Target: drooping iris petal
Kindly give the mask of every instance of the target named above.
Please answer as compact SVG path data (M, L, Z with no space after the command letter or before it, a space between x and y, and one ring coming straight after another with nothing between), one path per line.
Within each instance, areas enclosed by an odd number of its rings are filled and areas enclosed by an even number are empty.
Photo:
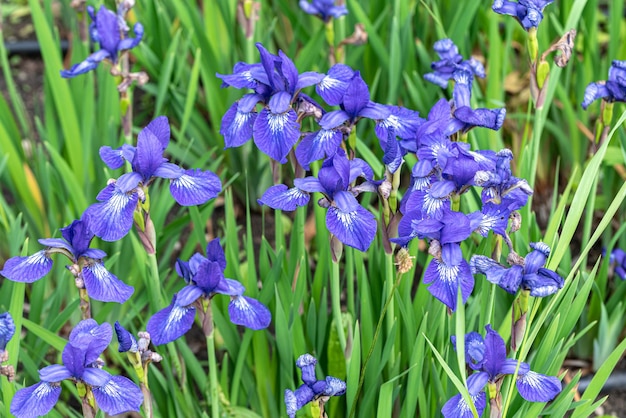
M377 227L376 220L373 214L358 204L355 197L349 192L340 191L334 194L334 198L335 206L331 206L328 210L326 218L326 224L329 231L339 239L342 243L355 248L361 251L366 251L374 239Z
M4 351L9 341L13 336L15 332L15 325L12 317L9 312L5 312L0 315L0 355Z
M87 209L87 213L90 219L90 227L95 235L106 241L117 241L126 235L132 227L133 221L133 214L138 201L138 194L134 192L125 193L112 183L97 196L103 203L94 204Z
M260 330L268 327L271 321L271 314L268 308L256 299L244 296L234 296L229 304L228 309L231 321L237 325L241 325L254 330Z
M316 91L324 100L329 106L338 106L342 101L347 87L354 74L354 70L348 66L343 64L335 64L328 72L326 76L317 84Z
M582 108L586 110L590 104L596 100L606 98L611 96L611 94L607 88L605 83L601 82L592 82L586 87L582 104Z
M547 402L553 399L561 392L562 388L561 383L558 378L552 376L548 376L531 371L518 376L517 383L517 387L520 394L526 400L534 402Z
M524 289L530 289L530 295L534 297L545 297L553 294L563 287L564 283L564 279L557 273L551 270L544 268L540 268L536 274L529 274L525 275L521 284Z
M132 381L125 377L121 376L111 376L109 381L104 385L92 389L98 407L110 415L115 415L130 411L139 411L143 400L143 396L141 390Z
M222 119L220 130L220 134L224 136L225 142L225 148L236 147L240 146L252 138L254 125L258 114L253 108L260 99L259 95L251 94L244 97L237 102L233 103L224 115ZM257 101L246 110L246 100L252 98Z
M180 177L171 180L170 191L175 200L182 206L189 206L200 205L217 196L220 192L222 188L220 179L216 174L210 171L204 171L196 169L185 170Z
M457 295L460 286L462 297L462 303L466 302L474 287L474 281L469 266L465 260L462 260L460 264L456 266L450 266L436 259L432 259L424 274L424 283L429 284L428 291L436 298L449 307L452 311L456 311Z
M242 296L245 291L245 287L239 282L238 281L226 278L225 280L227 283L229 288L227 292L221 294L223 294L231 296Z
M119 345L118 352L126 352L128 351L133 352L137 352L138 350L137 342L134 336L128 331L116 320L114 326L117 338Z
M68 70L61 70L60 74L62 78L72 78L77 76L88 72L97 68L100 62L105 59L112 59L110 52L104 49L103 49L91 54L83 61L79 63L75 64Z
M274 209L289 211L293 211L300 206L305 206L308 204L310 197L309 193L303 191L296 187L288 189L286 185L281 184L273 186L266 190L262 197L258 201L259 204L266 205Z
M254 139L255 143L260 150L273 159L282 163L286 163L286 157L299 138L300 134L300 125L297 121L297 116L294 110L290 108L288 111L281 113L273 113L267 108L260 112L254 124Z
M18 418L32 418L45 415L50 412L58 400L61 392L61 387L57 384L52 384L45 382L38 382L40 383L18 390L14 395L11 403L10 412Z
M175 305L176 295L172 304L153 315L149 320L146 328L151 337L152 341L155 345L159 345L171 342L177 339L186 333L192 327L195 315L196 308L192 306L183 307Z
M18 282L31 283L40 279L47 274L48 274L52 267L53 262L44 249L28 257L13 257L6 261L2 271L0 269L0 274L10 280Z
M124 283L113 274L106 269L103 263L99 262L90 262L84 266L82 271L86 289L90 297L96 300L107 302L112 302L123 303L128 300L134 291L133 287Z
M338 378L331 376L327 376L325 380L326 384L323 394L326 396L340 396L346 393L346 382Z
M441 411L441 412L445 418L473 418L474 416L471 408L464 399L461 394L457 394L445 403ZM477 411L478 416L482 416L482 412L484 411L486 404L486 396L485 392L480 392L476 395L470 397Z
M331 130L321 129L320 130L306 135L304 137L296 149L296 155L298 162L302 165L304 169L308 169L311 162L319 160L325 157L331 158L336 152L342 141L343 137L340 131L332 129Z

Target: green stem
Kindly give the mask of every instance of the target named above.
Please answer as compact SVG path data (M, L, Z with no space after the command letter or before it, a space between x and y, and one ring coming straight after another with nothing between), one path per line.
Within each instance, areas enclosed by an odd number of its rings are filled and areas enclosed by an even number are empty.
M148 277L146 285L148 289L150 296L150 305L153 312L155 312L163 307L164 303L161 290L162 286L159 273L158 264L156 257L156 253L152 254L148 254L148 258L150 263L150 273Z
M385 254L385 279L387 283L387 297L389 302L388 305L388 311L386 317L386 321L387 335L391 335L391 333L395 323L395 310L393 297L395 289L394 264L393 254ZM391 368L395 363L395 350L392 349L390 355L389 364Z
M79 288L80 304L80 308L82 315L82 320L91 318L90 300L86 289L82 288L80 290Z
M331 295L333 319L334 319L342 351L345 353L346 347L346 338L343 327L341 304L340 274L339 269L339 262L332 262L331 275Z
M215 338L214 340L215 331L214 330L206 337L207 341L207 349L209 364L209 377L210 381L209 390L209 397L211 401L211 409L212 413L211 416L215 418L219 417L219 395L217 371L217 365L215 347Z
M149 418L153 418L152 401L151 393L147 383L147 379L145 379L145 382L140 383L140 387L143 395L144 400L143 405L145 413L144 416Z

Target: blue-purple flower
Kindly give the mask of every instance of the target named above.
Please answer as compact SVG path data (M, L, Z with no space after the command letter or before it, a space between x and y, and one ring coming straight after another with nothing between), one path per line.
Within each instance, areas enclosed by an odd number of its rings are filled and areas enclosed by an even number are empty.
M322 206L329 209L326 216L326 224L328 229L338 240L347 245L363 251L368 249L375 236L377 227L376 219L372 213L360 205L356 198L361 191L377 191L377 183L372 181L373 171L365 161L356 158L349 161L343 149L338 149L334 156L325 160L318 174L318 178L311 176L294 180L295 187L291 188L281 184L270 187L258 201L261 204L266 205L274 209L293 211L299 206L305 206L310 198L310 193L317 192L323 193L325 197L318 202ZM358 185L353 185L358 177L362 177L366 180Z
M615 267L614 271L617 276L622 280L626 280L626 252L619 248L616 248L611 252L610 257L610 262L615 263Z
M13 336L15 332L15 325L12 317L9 312L5 312L0 315L0 364L4 359L5 355L4 355L6 347L8 343Z
M220 245L219 239L215 239L206 246L206 257L196 252L188 261L178 260L176 264L176 272L188 283L174 296L170 305L152 316L146 327L155 345L160 345L173 341L185 334L193 325L196 310L199 309L203 319L207 315L202 301L208 301L217 294L227 295L231 297L228 309L231 321L236 324L255 330L259 330L268 327L271 321L271 314L268 308L257 300L243 295L245 289L242 284L234 280L224 277L226 262L224 252ZM212 332L212 324L205 324L210 328L206 331Z
M327 377L323 380L317 380L315 370L315 366L318 360L310 354L304 354L299 357L296 362L297 367L301 369L303 384L294 391L286 388L284 397L286 406L287 413L290 418L294 418L297 411L310 402L318 400L323 408L323 404L328 401L330 396L340 396L344 394L346 390L346 383L340 379L330 376Z
M520 289L529 291L530 296L539 297L544 297L553 294L563 287L564 281L562 277L557 273L544 267L550 253L550 248L544 242L530 243L532 250L523 260L519 260L520 264L513 264L509 269L488 257L480 255L474 255L470 261L471 270L473 274L484 274L489 282L496 284L509 293L514 294ZM515 258L509 256L509 260L514 260Z
M485 71L483 65L473 57L464 62L462 55L459 55L458 48L451 39L442 39L434 43L433 48L441 59L430 64L433 72L424 75L424 79L443 88L446 88L450 79L452 79L455 73L462 70L468 71L472 74L481 78L485 78Z
M96 68L100 62L106 59L116 65L120 51L131 49L138 45L143 36L143 27L140 22L135 24L133 30L135 34L135 38L128 37L129 29L124 21L123 16L126 10L118 10L118 14L114 13L103 6L102 5L96 14L92 6L88 6L87 11L92 20L90 27L90 33L93 41L100 44L100 50L88 56L84 61L74 65L68 70L61 70L61 76L65 78L70 78L83 74Z
M106 269L102 260L107 255L103 250L88 247L95 235L91 228L96 220L90 219L84 213L80 220L76 220L66 227L60 229L63 238L56 238L40 239L39 243L46 246L47 248L27 257L14 257L7 260L0 274L12 281L31 283L40 279L50 272L53 264L52 255L59 253L67 257L72 264L68 268L76 278L78 282L82 281L90 297L98 301L123 303L132 295L134 288L121 281L113 274Z
M39 371L41 381L34 385L19 390L13 398L10 410L17 418L26 418L46 415L54 406L58 400L61 392L61 386L60 382L67 379L84 386L87 391L92 393L98 407L108 414L113 415L131 411L138 411L143 400L142 392L131 380L122 376L113 376L102 369L103 362L99 357L110 342L112 335L111 325L107 323L100 325L93 319L82 320L72 331L62 354L63 365L52 365L45 367Z
M332 17L336 19L348 13L347 7L344 5L335 5L335 0L313 0L310 2L307 0L300 0L299 4L301 8L305 13L318 16L325 22L329 22Z
M607 102L613 102L617 101L622 102L626 102L626 61L613 60L609 69L608 80L590 83L586 88L582 105L583 109L587 109L592 102L598 99L602 99Z
M519 0L517 2L506 0L494 0L492 7L493 11L499 14L503 14L510 15L516 18L526 31L528 31L532 28L537 28L543 19L543 9L555 0Z
M215 197L221 190L221 183L219 177L211 171L204 171L197 169L187 170L167 161L163 154L169 143L170 135L170 127L166 117L162 116L153 120L138 134L137 147L126 145L116 149L106 146L100 148L100 157L112 169L121 168L125 161L131 162L132 171L121 176L115 181L110 182L97 196L97 200L101 202L90 206L87 211L93 221L91 225L95 235L106 241L116 241L128 234L133 224L133 217L139 202L144 200L148 187L157 178L170 179L170 191L175 200L184 207L202 204Z
M533 402L547 402L555 398L562 390L560 380L553 376L548 376L531 371L529 364L513 359L507 359L505 342L499 334L487 325L485 338L475 332L466 334L465 341L466 360L469 367L478 372L469 376L467 383L468 390L479 416L484 412L486 404L486 395L483 389L487 386L492 399L498 396L501 380L507 375L514 375L517 369L517 378L516 383L519 393L525 400ZM444 405L441 412L447 418L469 418L473 417L471 409L461 395L457 394ZM452 341L454 345L457 339L453 336ZM491 403L493 408L495 403Z

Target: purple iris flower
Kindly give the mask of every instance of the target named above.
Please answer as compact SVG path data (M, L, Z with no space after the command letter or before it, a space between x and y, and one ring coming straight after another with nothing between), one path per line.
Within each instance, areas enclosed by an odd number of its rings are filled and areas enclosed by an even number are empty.
M468 71L472 74L481 78L485 78L485 71L483 65L473 57L466 61L464 61L462 56L458 53L458 48L451 39L442 39L434 43L433 48L441 59L432 63L431 66L433 72L424 75L424 79L445 89L448 85L448 81L452 78L457 71L461 70Z
M98 194L97 200L101 202L91 205L87 211L93 221L91 226L95 235L106 241L116 241L128 234L133 224L133 215L140 199L145 200L145 191L156 178L170 179L170 191L175 200L184 207L202 204L215 197L221 190L221 183L219 177L210 171L202 171L198 169L186 170L168 161L163 154L169 143L170 129L166 116L160 116L149 123L138 135L137 147L126 145L116 149L106 146L100 148L100 157L112 169L121 168L125 160L131 163L132 171L121 176L117 181L113 181Z
M619 248L615 248L611 253L610 258L610 262L615 264L615 274L623 280L626 280L626 252Z
M54 406L58 400L61 392L61 381L68 379L86 386L92 393L98 407L108 414L113 415L131 411L138 411L143 401L142 391L130 380L122 376L113 376L102 369L103 362L99 357L111 341L112 331L110 324L106 323L99 325L92 319L80 321L70 334L68 342L63 351L62 357L64 365L52 365L45 367L39 371L41 381L34 385L19 390L13 398L10 410L17 418L25 418L46 415Z
M215 239L206 246L206 257L196 252L188 262L179 259L176 264L176 271L188 284L174 296L171 304L151 317L147 325L147 329L155 345L160 345L173 341L185 334L193 325L196 310L196 306L202 306L201 299L209 300L218 293L232 297L228 309L231 321L238 325L242 325L254 330L259 330L268 327L271 321L271 314L268 308L257 300L243 295L245 288L241 283L224 277L226 262L224 252L220 245L219 239Z
M336 0L313 0L311 4L308 0L300 0L299 4L301 8L305 13L318 16L326 23L332 18L336 19L348 13L347 7L343 5L338 6L334 4Z
M470 261L472 274L484 274L489 282L496 284L509 293L514 294L520 289L525 290L530 292L530 296L539 297L544 297L553 294L563 287L564 281L562 277L557 273L544 267L550 253L550 248L544 243L538 242L529 244L533 250L525 258L522 265L515 264L508 268L504 267L494 260L488 257L479 255L474 255Z
M474 287L474 280L467 262L463 258L460 243L471 235L470 221L466 214L446 209L440 219L420 219L418 211L410 212L402 218L398 226L398 233L400 237L392 239L392 241L404 246L415 237L422 239L427 238L431 239L430 252L434 257L426 269L424 276L424 284L432 284L428 289L431 294L453 311L456 310L458 289L461 289L463 304L467 301Z
M316 86L316 91L324 100L329 106L339 106L343 101L343 97L354 76L355 72L352 68L344 64L334 64L327 73Z
M494 0L492 7L493 11L499 14L503 14L510 15L516 18L526 31L530 30L532 28L537 28L543 18L543 9L555 0L520 0L517 2L506 0Z
M359 71L355 71L346 89L340 104L341 109L329 112L324 115L319 122L320 126L324 129L332 129L337 128L347 123L350 128L361 118L367 118L375 120L384 120L389 116L390 112L385 106L371 101L368 86L362 78Z
M12 317L9 312L5 312L0 315L0 364L4 359L5 355L4 355L6 347L8 343L13 336L15 332L15 325Z
M613 102L617 101L622 102L626 102L626 61L613 60L609 70L608 80L590 83L586 88L582 105L583 109L587 109L592 102L598 99L602 99L607 102Z
M140 23L136 23L133 29L136 37L132 38L128 37L128 28L125 23L122 16L113 12L102 6L96 14L92 6L88 6L87 11L92 20L90 27L90 31L93 41L99 43L101 49L87 57L83 62L74 65L68 70L61 70L61 76L65 78L71 78L83 74L96 68L100 62L106 59L110 60L113 64L117 63L120 51L131 49L138 45L143 36L143 27Z
M465 132L469 131L471 128L479 126L495 130L499 130L502 126L506 113L506 108L492 109L481 108L477 109L472 109L470 105L471 91L473 79L473 73L464 68L454 72L455 84L453 94L454 98L453 100L455 108L453 114L455 118L464 124L461 130Z
M127 331L117 320L114 325L115 330L119 346L118 352L125 352L129 351L134 353L139 351L137 341L133 334Z
M258 201L261 205L266 205L274 209L293 211L299 206L305 206L310 198L310 193L320 192L325 195L318 203L323 207L328 208L326 223L328 229L340 242L366 252L375 236L377 227L376 220L373 214L359 204L355 197L362 191L377 192L377 183L372 181L373 171L365 161L357 158L349 161L344 151L340 147L334 156L325 160L316 178L312 176L294 180L295 187L291 188L281 184L270 187ZM352 186L358 177L363 177L366 181L358 185Z
M297 367L301 369L303 384L294 391L286 388L284 397L286 406L287 413L290 418L294 418L297 411L310 402L317 400L324 402L331 396L340 396L346 393L346 383L340 379L330 376L327 377L323 380L317 380L315 370L315 366L318 360L310 354L304 354L299 357L296 362Z
M561 392L562 388L559 379L553 376L548 376L531 371L529 364L513 359L506 359L506 344L499 334L492 329L491 325L487 325L485 338L475 332L466 334L465 340L466 359L469 367L478 372L471 375L467 380L468 390L479 416L484 412L486 404L486 395L483 389L486 385L497 393L504 375L514 375L516 370L518 371L516 385L520 394L525 400L533 402L547 402L553 399ZM470 408L460 394L451 398L443 407L441 413L447 418L469 418L473 416ZM453 335L452 340L454 345L457 339Z
M221 87L249 88L255 90L233 104L223 116L220 132L225 137L225 148L240 146L252 138L259 149L274 160L285 163L287 155L300 137L300 125L293 105L298 99L301 89L321 82L325 75L315 72L307 72L299 74L292 60L281 51L276 55L269 53L259 42L257 44L261 59L261 64L252 64L240 63L236 64L231 75L215 74L224 81ZM263 109L257 113L256 108L259 103L263 105Z
M92 230L93 220L88 218L88 214L83 214L80 220L76 220L60 230L63 238L54 238L40 239L39 243L48 247L47 248L27 257L13 257L7 260L0 274L10 280L18 282L31 283L40 279L51 271L53 263L51 256L57 253L65 255L73 265L67 267L77 278L82 278L86 290L90 297L98 301L123 303L132 295L134 288L121 281L113 274L106 269L102 260L107 255L103 250L88 247L95 235Z

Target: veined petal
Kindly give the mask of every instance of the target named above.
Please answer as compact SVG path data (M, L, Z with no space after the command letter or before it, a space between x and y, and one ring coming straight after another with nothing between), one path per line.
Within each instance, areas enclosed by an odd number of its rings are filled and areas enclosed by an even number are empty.
M494 0L492 7L493 11L499 14L504 14L508 15L517 16L517 12L516 11L517 7L517 3L507 0Z
M296 156L303 168L308 169L311 162L319 160L325 157L333 157L342 141L343 137L340 131L332 129L331 130L321 129L320 130L306 135L304 137L296 149Z
M552 376L548 376L531 371L518 377L517 382L517 387L520 394L526 400L534 402L547 402L553 399L561 392L562 388L561 383L558 378Z
M220 243L220 238L215 238L208 243L206 249L206 258L210 261L216 262L221 267L222 271L226 269L227 264L225 254L223 249Z
M121 191L119 192L127 193L132 191L137 188L140 183L144 181L144 178L141 173L133 171L128 173L123 174L116 180L115 187ZM145 179L146 181L149 177Z
M225 278L223 274L224 269L221 267L220 263L208 259L203 261L202 261L198 267L196 275L193 278L193 282L203 290L205 295L209 295L212 293L220 293L227 292L229 288L227 283L225 282Z
M117 47L120 41L120 31L117 18L117 15L103 6L101 6L96 16L96 21L95 21L101 47L106 50L115 55L117 54Z
M85 265L82 271L86 289L87 289L89 296L96 300L104 302L112 302L123 303L128 300L134 291L133 287L124 283L113 274L107 270L102 262L90 262Z
M288 211L294 211L299 206L305 206L308 204L310 197L309 193L303 191L296 187L288 189L286 185L279 184L271 187L265 191L262 197L258 199L258 203L269 206L270 208Z
M192 327L195 315L196 308L193 306L182 307L175 304L176 296L175 296L171 305L159 311L151 317L146 327L151 337L152 341L155 345L159 345L171 342L177 339L186 333Z
M152 177L159 166L166 161L163 155L164 150L162 141L150 130L144 128L138 136L137 149L132 163L133 171L140 173L142 177L146 180Z
M253 136L253 131L254 123L257 117L257 113L252 110L245 112L239 108L239 103L235 102L227 111L223 116L220 129L220 134L224 136L225 144L225 148L236 147L243 145L246 142Z
M227 278L225 278L225 280L228 286L228 290L226 292L220 293L225 295L234 296L242 296L245 291L245 287L239 282L235 280Z
M113 150L110 146L102 146L99 150L99 154L102 160L109 168L113 169L117 169L123 166L125 161L132 162L136 148L130 145L126 144L121 147Z
M441 412L445 418L473 418L473 413L471 408L460 394L457 394L448 401L446 403L442 408ZM485 392L480 392L476 395L471 397L472 402L473 402L479 416L481 416L486 406L486 396Z
M21 389L14 394L11 404L10 412L18 418L32 418L45 415L52 409L58 400L61 392L61 387L57 384L52 384L45 382L36 383L38 384Z
M170 127L167 116L159 116L154 119L145 127L140 132L138 136L138 140L141 137L146 136L150 134L156 137L160 143L162 149L166 149L169 143L170 138L171 134Z
M0 315L0 355L5 349L7 344L13 336L15 332L15 324L11 315L9 312L5 312Z
M530 368L528 364L514 359L507 359L502 362L500 369L500 374L508 374L513 375L517 369L518 372L518 376L522 376L529 372ZM518 366L519 363L519 368Z
M300 134L300 125L297 121L297 116L294 110L290 108L287 112L281 113L273 113L267 108L261 111L254 124L254 139L255 143L260 150L273 159L282 163L286 163L286 157L299 138Z
M65 366L56 364L54 365L47 366L39 370L39 377L42 382L53 383L61 382L63 380L71 378L72 374Z
M72 78L77 76L88 72L96 68L101 61L108 58L114 60L116 56L112 56L110 52L104 49L102 49L90 55L83 61L74 65L68 70L61 70L60 73L61 77L66 78Z
M48 274L52 267L53 263L52 259L48 257L47 253L44 249L28 257L13 257L6 261L2 271L0 269L0 274L10 280L18 282L31 283L40 279L47 274Z
M582 104L582 108L586 110L590 104L596 100L610 97L611 95L605 83L601 82L593 82L588 85L585 90L584 97Z
M346 89L343 99L343 106L345 110L352 119L356 118L364 107L365 108L370 102L370 96L367 84L365 82L362 78L358 70L354 74L352 79Z
M117 338L119 345L118 352L126 352L128 351L133 352L138 352L138 347L136 339L129 331L127 331L117 320L114 325L115 330Z
M86 358L88 350L88 344L83 344L79 347L70 342L65 345L62 355L63 364L74 378L81 379L86 365L87 363Z
M503 372L503 366L509 363L505 363L506 359L506 348L505 343L501 336L496 331L492 329L491 325L486 325L486 334L484 339L485 349L485 360L483 364L483 370L488 373L491 381L494 382L498 375Z
M106 385L112 377L107 371L100 369L96 367L90 367L86 368L82 377L82 380L93 387L98 387Z
M474 281L470 271L469 266L465 260L462 260L460 264L456 266L449 266L436 259L432 259L424 274L424 283L432 283L428 290L433 296L449 307L452 311L456 310L457 295L459 287L461 288L462 300L465 304L474 287Z
M324 129L329 130L337 128L345 122L350 119L350 115L343 110L337 110L326 113L320 120L319 125Z
M499 130L502 126L506 113L506 108L494 109L486 109L482 108L478 109L472 109L468 106L464 106L456 109L453 116L467 125L466 130L472 127L477 126L488 128L494 130Z
M90 219L90 227L94 234L106 241L117 241L126 235L132 227L133 221L133 213L137 205L138 200L138 196L137 192L125 193L120 189L115 186L106 202L94 204L87 209L87 213Z
M93 388L94 397L99 408L111 415L115 415L130 411L139 411L143 400L143 396L141 390L132 381L125 377L121 376L111 376L111 379L103 386Z
M187 307L193 304L194 302L205 294L204 290L198 286L192 284L184 287L178 292L176 300L176 306Z
M256 299L244 296L234 296L229 304L228 309L231 321L238 325L242 325L254 330L260 330L268 327L271 321L271 314L268 308Z
M564 286L564 279L557 273L551 270L543 268L540 268L536 274L524 275L522 282L523 288L530 289L530 295L534 297L544 297L555 293Z
M316 192L321 192L323 193L327 191L325 189L318 179L312 176L302 178L298 178L294 179L294 184L299 190L311 193Z
M171 180L170 191L175 200L182 206L189 206L200 205L217 196L220 192L222 188L221 182L218 176L214 173L210 171L202 171L198 169L192 169L190 170L185 170L181 176L175 179Z
M328 210L326 218L326 224L329 231L339 239L342 243L355 248L361 251L366 251L374 239L377 227L376 220L373 214L358 204L358 203L352 194L348 192L337 192L334 197L336 206L331 206Z
M168 179L177 179L185 173L185 170L175 164L167 162L163 162L155 171L153 174L156 177Z
M354 71L349 66L342 64L336 64L330 69L328 73L316 86L316 91L329 106L336 106L342 103L344 95L350 80L354 76Z

